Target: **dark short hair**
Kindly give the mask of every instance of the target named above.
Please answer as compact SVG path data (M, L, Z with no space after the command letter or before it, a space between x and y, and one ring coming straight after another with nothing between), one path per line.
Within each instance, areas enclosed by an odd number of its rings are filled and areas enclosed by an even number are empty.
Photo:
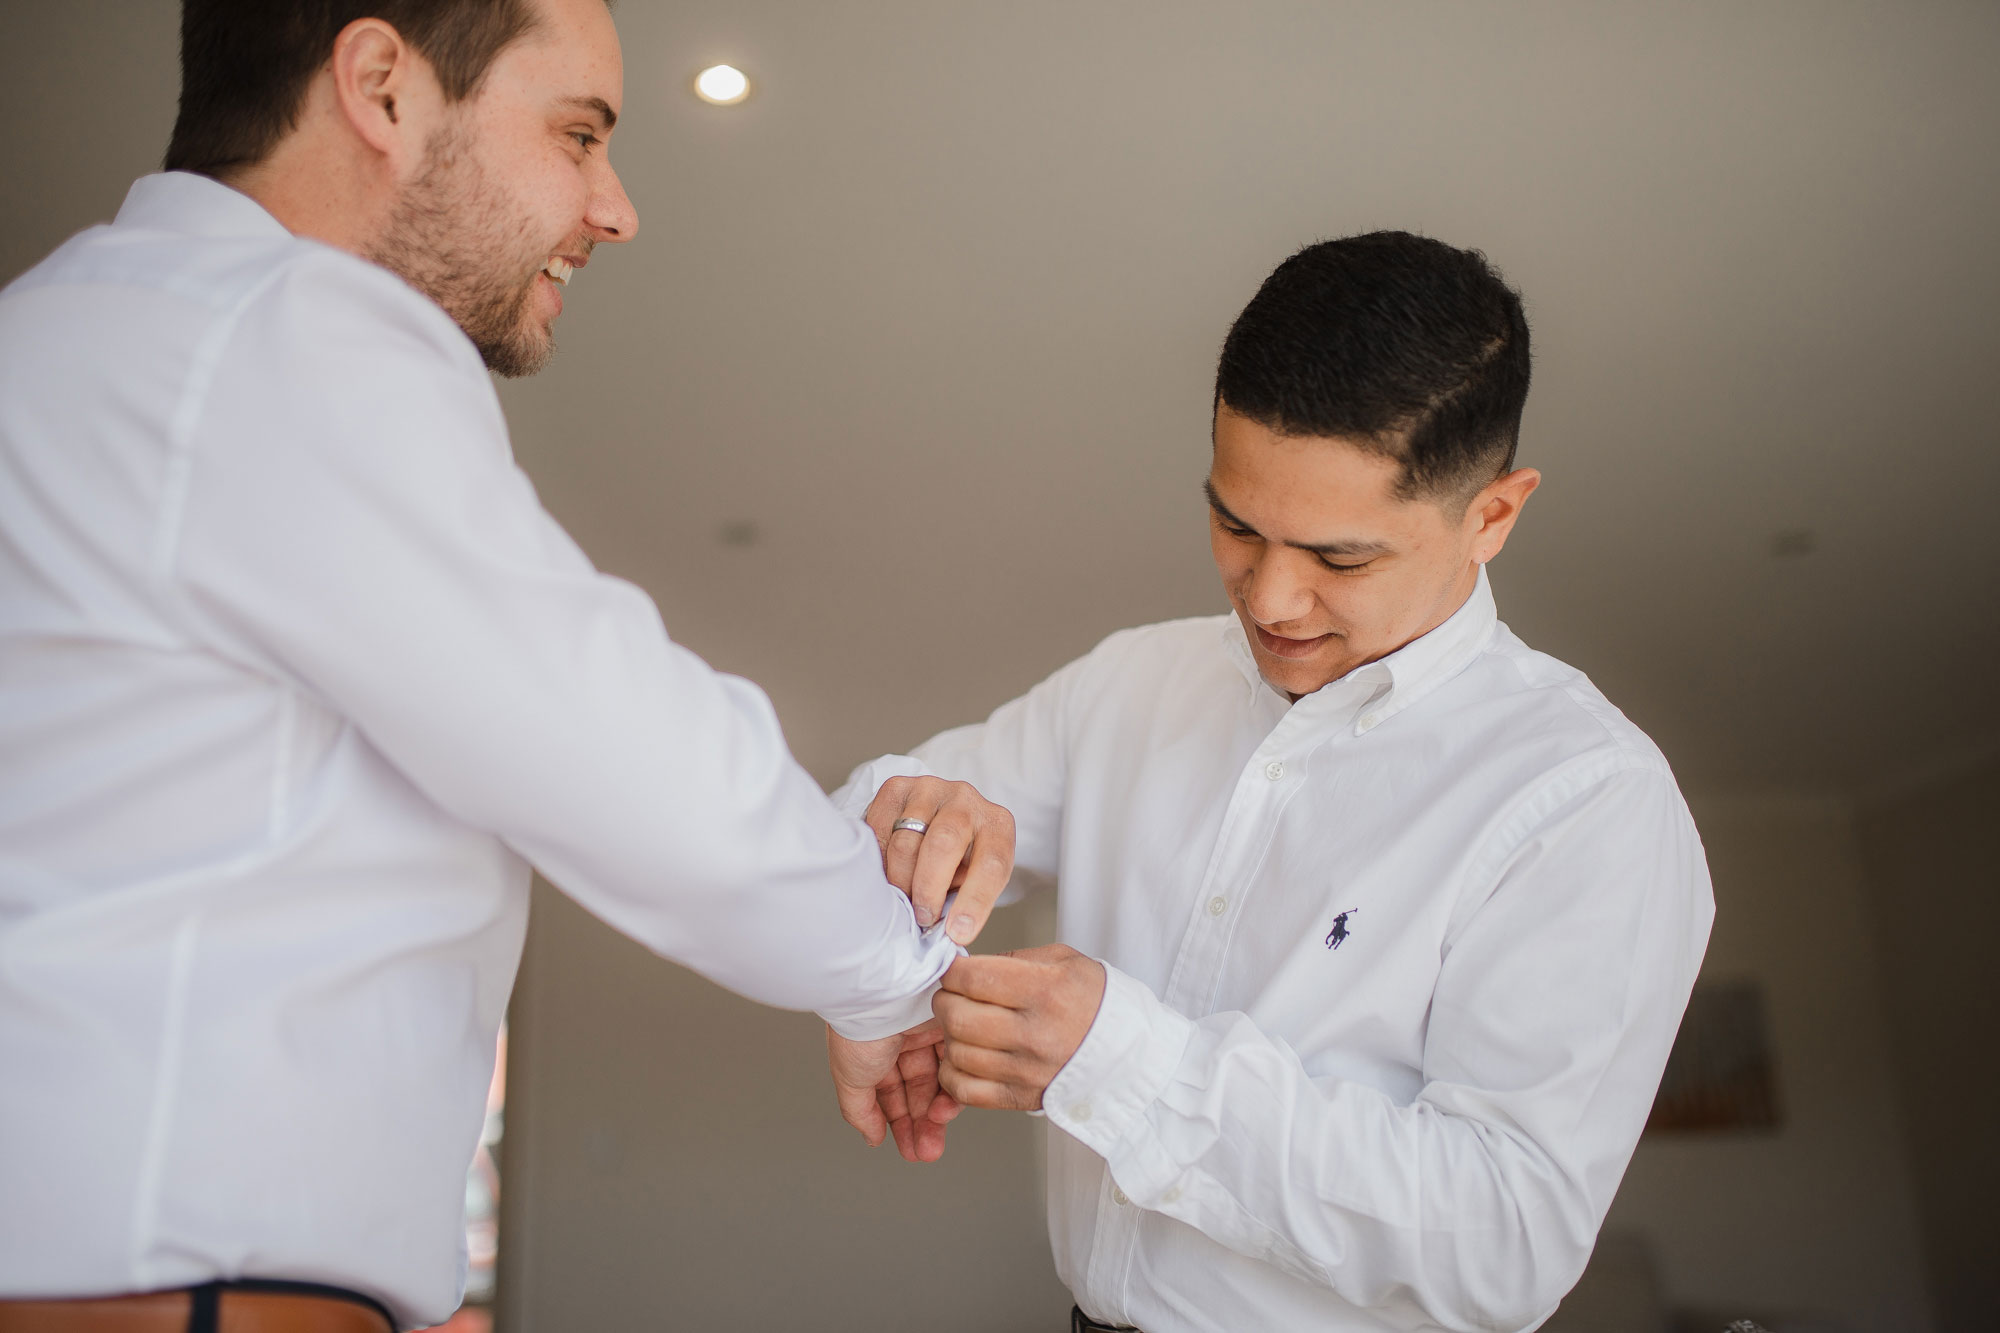
M1529 332L1519 296L1480 253L1396 230L1316 243L1289 257L1269 276L1230 329L1219 359L1215 401L1283 436L1337 438L1401 462L1401 495L1464 499L1512 467L1530 376Z
M431 64L448 99L458 102L476 92L496 55L535 25L536 16L527 0L183 0L181 30L182 81L179 112L163 166L213 176L262 161L295 126L309 83L329 59L336 35L357 19L374 16L390 24Z

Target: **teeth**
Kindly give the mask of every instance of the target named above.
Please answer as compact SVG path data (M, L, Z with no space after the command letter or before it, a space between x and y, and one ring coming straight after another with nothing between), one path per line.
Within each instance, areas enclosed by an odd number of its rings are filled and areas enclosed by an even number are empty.
M573 271L573 266L565 260L559 257L552 257L545 266L544 271L555 282L560 285L566 285Z

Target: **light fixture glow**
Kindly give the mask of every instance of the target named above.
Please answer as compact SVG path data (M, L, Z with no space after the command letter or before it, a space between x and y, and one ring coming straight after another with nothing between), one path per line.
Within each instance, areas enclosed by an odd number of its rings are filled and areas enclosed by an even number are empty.
M694 85L697 95L705 101L717 105L731 105L744 101L750 90L749 80L741 71L727 64L719 64L703 70L697 75Z

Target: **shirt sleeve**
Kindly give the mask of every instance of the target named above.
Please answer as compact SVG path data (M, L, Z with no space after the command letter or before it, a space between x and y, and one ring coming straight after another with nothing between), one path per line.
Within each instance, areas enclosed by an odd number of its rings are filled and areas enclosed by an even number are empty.
M850 1037L886 1036L928 1016L928 995L955 953L942 933L924 939L905 898L882 878L878 849L864 827L837 812L789 753L768 699L750 682L718 673L669 638L649 596L598 571L545 511L512 458L497 400L474 351L454 325L385 272L330 252L290 263L219 326L185 407L159 543L161 579L180 597L194 631L239 660L308 691L344 717L424 796L464 823L494 833L611 926L749 998L782 1007L818 1010Z
M1105 1000L1087 1038L1045 1093L1049 1119L1100 1155L1130 1201L1195 1227L1221 1244L1365 1306L1412 1298L1444 1329L1525 1328L1552 1310L1578 1277L1645 1121L1705 945L1713 907L1701 847L1671 779L1661 772L1626 770L1575 791L1530 797L1505 822L1513 840L1447 946L1428 1024L1422 1090L1408 1105L1355 1081L1313 1078L1292 1049L1239 1012L1190 1019L1165 1006L1145 986L1109 967Z

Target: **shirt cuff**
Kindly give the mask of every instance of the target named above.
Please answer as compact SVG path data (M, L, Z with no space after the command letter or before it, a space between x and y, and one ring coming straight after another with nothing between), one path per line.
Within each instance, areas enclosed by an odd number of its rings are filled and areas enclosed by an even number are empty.
M820 1016L840 1035L850 1040L865 1041L902 1033L929 1021L933 1016L931 1004L944 973L957 958L966 955L967 950L951 939L944 929L945 921L941 920L930 928L921 932L919 951L921 974L928 978L921 988L901 998L864 1008L831 1013L823 1011Z
M1106 973L1105 994L1097 1014L1081 1045L1044 1091L1043 1104L1048 1120L1109 1161L1146 1118L1148 1111L1174 1075L1196 1030L1194 1022L1160 1002L1146 986L1099 959Z

